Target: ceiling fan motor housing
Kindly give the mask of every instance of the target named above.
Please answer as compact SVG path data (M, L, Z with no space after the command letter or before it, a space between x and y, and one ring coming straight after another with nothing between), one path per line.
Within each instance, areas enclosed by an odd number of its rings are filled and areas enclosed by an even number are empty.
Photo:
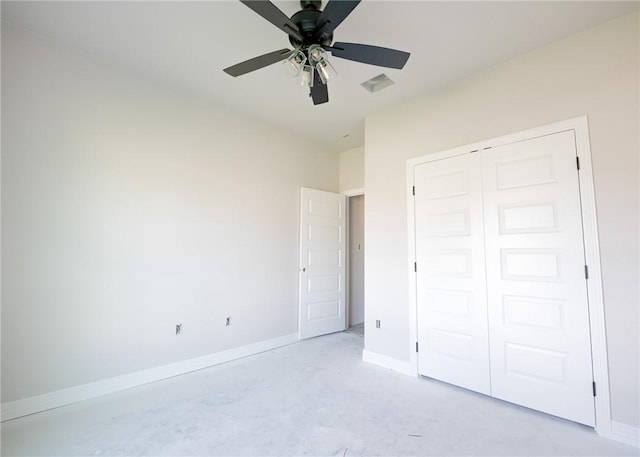
M303 37L302 41L294 36L289 35L289 42L296 48L302 49L304 51L311 45L316 44L330 46L333 40L333 33L323 33L318 37L318 19L322 12L318 9L322 1L312 0L301 0L301 6L303 9L294 14L290 19L297 25Z
M312 9L319 10L321 5L321 0L301 0L300 3L302 9Z

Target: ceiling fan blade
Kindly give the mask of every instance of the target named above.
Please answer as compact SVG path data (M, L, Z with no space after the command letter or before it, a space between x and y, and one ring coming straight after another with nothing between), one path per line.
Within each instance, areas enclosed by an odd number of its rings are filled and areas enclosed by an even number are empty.
M316 26L318 30L317 36L321 36L323 34L330 34L355 8L360 2L360 0L329 0L329 1L316 22Z
M240 0L241 2L268 21L288 34L293 36L302 41L303 37L297 25L290 20L282 11L269 1L265 0Z
M290 56L293 51L285 48L280 50L265 54L245 61L224 69L223 71L232 76L235 77L257 70L283 60Z
M317 71L318 70L314 70L314 82L312 88L311 86L310 94L313 101L314 105L316 105L328 102L328 89L326 84L323 84Z
M352 43L336 42L330 47L325 45L324 49L330 50L333 56L345 59L378 66L398 69L402 69L408 60L410 53L393 49L361 44Z

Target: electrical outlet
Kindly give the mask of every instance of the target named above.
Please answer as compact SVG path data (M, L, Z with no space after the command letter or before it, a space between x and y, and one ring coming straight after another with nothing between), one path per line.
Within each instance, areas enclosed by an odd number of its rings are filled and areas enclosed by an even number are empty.
M230 326L231 322L231 317L226 317L226 326Z
M182 331L182 324L176 324L175 329L175 333L176 335L180 335Z
M381 328L381 322L380 320L376 320L376 328L379 328L377 329Z

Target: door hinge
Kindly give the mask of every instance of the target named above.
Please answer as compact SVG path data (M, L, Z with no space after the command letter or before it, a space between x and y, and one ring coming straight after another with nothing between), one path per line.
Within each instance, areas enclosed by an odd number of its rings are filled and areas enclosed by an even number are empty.
M578 156L576 156L576 161L577 169L580 170L580 161Z
M589 272L588 267L586 264L584 267L585 275L585 279L589 279Z
M592 383L593 396L596 397L596 384L597 383L593 382Z
M417 262L414 262L414 272L417 272Z
M416 353L419 352L419 348L418 343L417 341L415 345L416 347Z
M415 196L415 186L413 186L412 189L412 195Z

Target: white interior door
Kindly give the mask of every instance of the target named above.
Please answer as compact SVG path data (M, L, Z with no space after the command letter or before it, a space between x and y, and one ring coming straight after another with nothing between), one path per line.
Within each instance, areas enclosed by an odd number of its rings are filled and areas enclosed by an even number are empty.
M344 330L346 326L345 305L345 279L346 219L345 196L338 194L306 188L301 188L300 238L299 318L299 338L307 338Z
M491 391L493 396L591 426L595 424L591 349L582 226L574 131L568 131L493 148L483 152L482 159L488 294L491 373Z
M480 158L478 154L467 154L449 159L431 162L417 166L414 171L417 278L417 317L420 346L418 357L420 374L438 379L488 395L490 390L488 334L486 315L486 284L484 259L483 210Z

